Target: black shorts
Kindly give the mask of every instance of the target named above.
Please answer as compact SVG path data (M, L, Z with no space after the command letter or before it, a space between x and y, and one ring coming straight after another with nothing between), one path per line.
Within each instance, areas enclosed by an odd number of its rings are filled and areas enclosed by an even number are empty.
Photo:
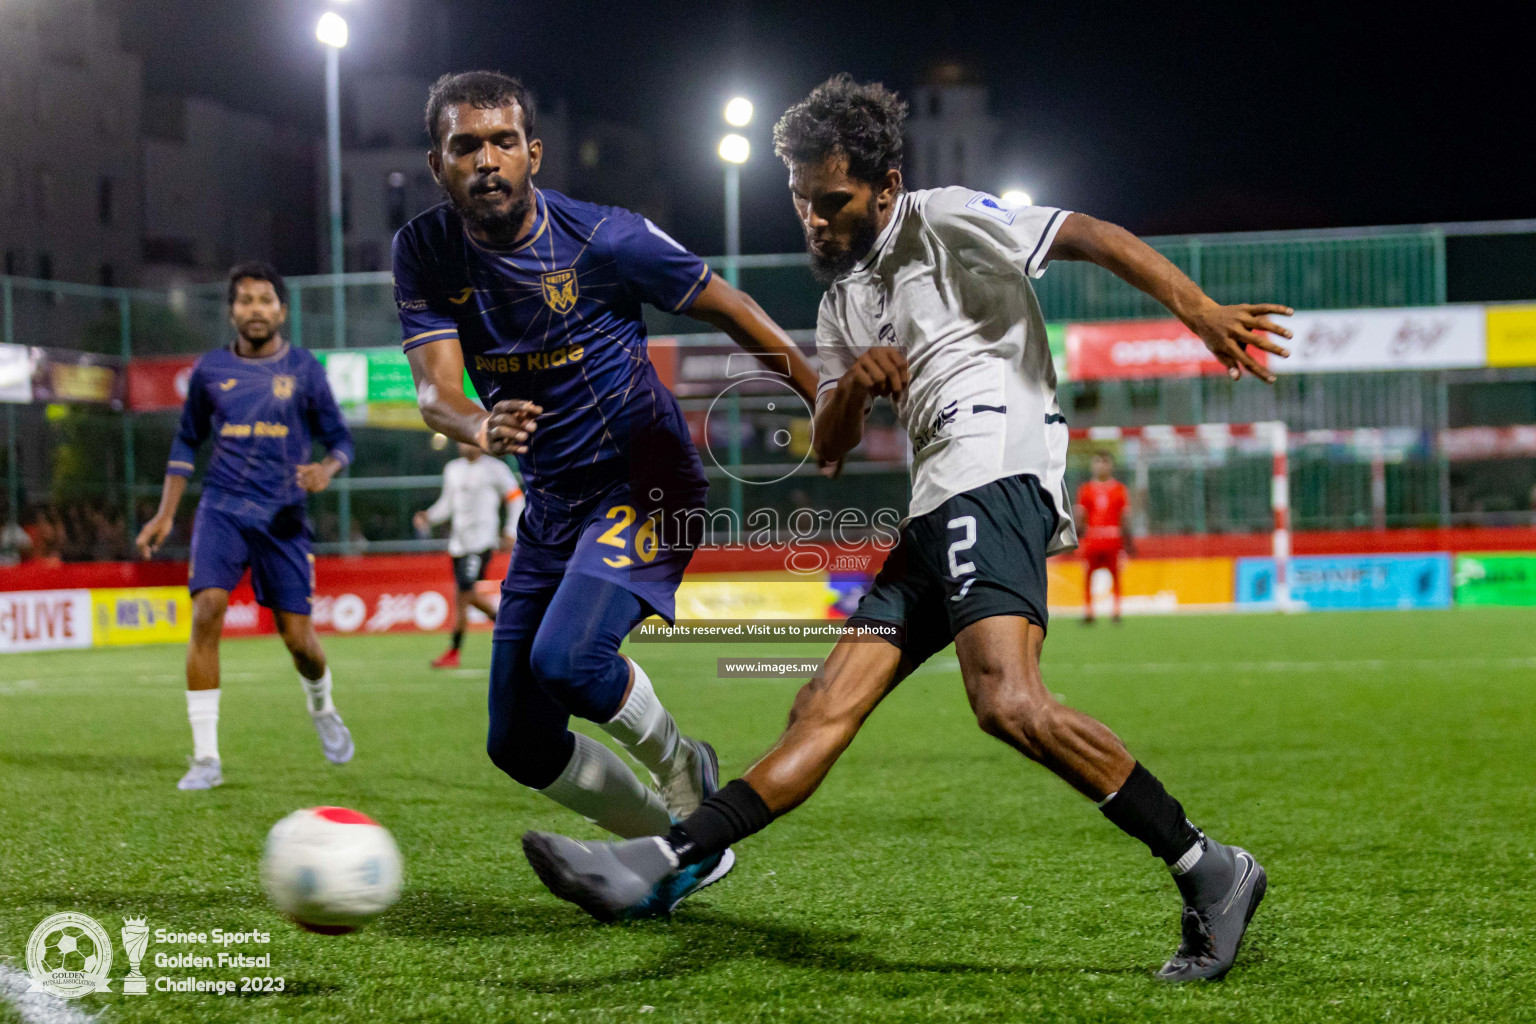
M980 619L1000 615L1020 616L1044 629L1047 625L1046 552L1061 518L1035 476L1020 475L995 481L947 499L939 508L910 520L848 623L863 621L900 626L899 647L911 665L918 665L950 644L961 630Z
M488 549L482 552L458 556L452 558L454 576L457 590L461 592L473 590L476 583L485 578L493 553L493 549Z

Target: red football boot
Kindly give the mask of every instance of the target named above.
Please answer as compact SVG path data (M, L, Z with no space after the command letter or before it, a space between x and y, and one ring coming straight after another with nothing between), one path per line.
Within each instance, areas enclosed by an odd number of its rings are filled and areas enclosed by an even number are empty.
M460 650L451 648L439 657L431 662L431 667L437 669L460 668Z

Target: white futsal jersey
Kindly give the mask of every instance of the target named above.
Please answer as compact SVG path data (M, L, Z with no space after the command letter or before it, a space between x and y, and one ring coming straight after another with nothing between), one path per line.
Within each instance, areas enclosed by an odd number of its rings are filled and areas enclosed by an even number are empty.
M448 550L453 557L482 553L497 546L499 519L502 503L509 503L504 536L515 541L517 520L524 503L523 494L510 468L499 458L482 455L473 461L463 458L453 459L444 466L442 493L436 502L426 510L426 517L433 525L451 520Z
M911 517L927 514L953 496L1012 475L1032 474L1055 505L1060 525L1048 548L1052 554L1077 546L1063 479L1069 432L1056 400L1056 379L1043 319L1030 279L1043 274L1050 245L1068 212L1044 207L1010 205L995 197L958 186L904 193L867 257L830 287L819 307L816 348L822 365L818 394L826 394L861 354L878 345L895 347L907 356L911 384L894 406L913 446Z

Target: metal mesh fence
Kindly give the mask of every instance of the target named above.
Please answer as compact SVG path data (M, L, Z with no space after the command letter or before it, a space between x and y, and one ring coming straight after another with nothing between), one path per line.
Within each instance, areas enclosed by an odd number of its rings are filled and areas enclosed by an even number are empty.
M1418 441L1396 448L1384 462L1345 445L1296 446L1292 471L1295 526L1302 529L1516 521L1529 515L1536 461L1521 457L1447 458L1438 446L1439 431L1465 426L1536 423L1536 381L1528 370L1485 370L1285 376L1272 388L1222 377L1062 383L1060 401L1073 426L1285 421L1293 433L1377 427L1416 430ZM172 413L124 414L70 405L4 405L0 417L4 519L14 522L25 508L65 502L115 541L91 541L84 526L75 551L126 550L127 537L154 505L175 420ZM1300 308L1423 305L1445 300L1444 240L1427 230L1355 237L1166 239L1153 242L1220 301L1280 301ZM712 395L684 394L683 405L703 432L713 507L740 515L762 508L783 519L797 510L848 506L905 508L907 485L903 435L883 404L876 408L865 445L850 458L842 480L828 481L802 460L803 438L784 444L777 437L804 432L804 418L767 408L761 397L732 400L727 415L710 415ZM230 334L222 283L166 289L114 289L0 277L1 341L123 358L199 353L221 343ZM433 499L445 453L433 449L422 432L357 427L358 464L313 505L322 550L365 545L396 550L424 546L411 532L410 513ZM1172 533L1261 529L1267 512L1263 461L1231 453L1155 466L1148 477L1150 529ZM290 279L290 338L315 350L394 348L398 330L388 273ZM1147 299L1097 267L1061 262L1035 284L1048 318L1055 321L1167 315ZM820 292L802 255L740 257L735 267L741 284L809 350ZM683 351L719 350L723 337L697 334L698 322L647 310L652 336L678 335Z

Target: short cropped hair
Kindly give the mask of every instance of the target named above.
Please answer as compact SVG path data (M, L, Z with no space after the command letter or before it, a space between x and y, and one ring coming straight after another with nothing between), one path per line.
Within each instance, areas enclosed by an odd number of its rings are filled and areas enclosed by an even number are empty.
M775 153L787 163L818 163L836 154L847 158L849 176L865 182L876 183L891 169L900 169L903 155L903 128L909 105L880 83L857 83L848 73L841 73L820 84L806 99L791 107L778 121L773 132Z
M440 121L444 109L450 105L467 104L477 109L494 109L515 104L521 109L524 134L530 140L535 137L535 110L532 95L519 79L498 72L482 70L444 74L436 80L429 90L425 114L425 124L433 149L438 149L442 142Z
M227 290L227 304L232 307L236 300L239 282L246 279L270 282L281 304L287 305L288 300L288 292L283 278L276 269L266 263L258 261L248 261L237 265L229 271Z

